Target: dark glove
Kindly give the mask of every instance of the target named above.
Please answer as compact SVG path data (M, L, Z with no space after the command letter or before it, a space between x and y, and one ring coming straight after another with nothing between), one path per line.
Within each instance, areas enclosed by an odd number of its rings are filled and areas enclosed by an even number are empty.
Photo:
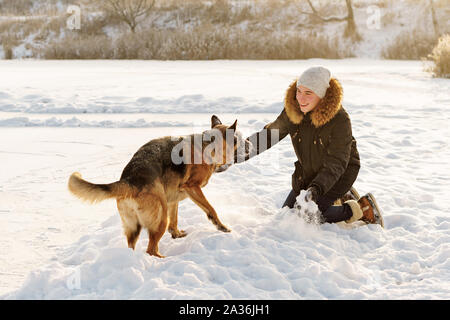
M317 203L318 198L321 194L321 191L319 186L315 185L311 185L307 190L306 199L308 201L313 201Z

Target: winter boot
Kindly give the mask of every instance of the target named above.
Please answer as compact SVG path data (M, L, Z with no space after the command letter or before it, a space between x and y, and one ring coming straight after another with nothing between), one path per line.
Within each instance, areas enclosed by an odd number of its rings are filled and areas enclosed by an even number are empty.
M347 200L345 203L349 205L351 209L353 214L351 218L345 221L348 223L351 223L360 220L368 224L380 224L384 229L384 222L382 217L381 212L377 204L374 196L370 192L360 198L358 201L354 200Z
M363 216L361 220L367 223L374 224L380 224L384 229L384 221L379 207L377 204L375 197L370 192L359 199L358 202L360 205L361 209L363 212Z

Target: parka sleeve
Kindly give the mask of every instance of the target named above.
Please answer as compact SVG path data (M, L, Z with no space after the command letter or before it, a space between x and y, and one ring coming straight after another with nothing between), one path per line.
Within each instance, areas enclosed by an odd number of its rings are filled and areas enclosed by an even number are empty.
M323 165L316 176L313 180L310 185L314 185L320 188L319 194L326 194L331 189L344 173L348 165L351 153L352 137L352 133L351 122L348 114L343 115L332 129L330 142L326 150L327 154L325 157Z
M277 143L286 137L289 132L289 119L284 109L280 114L275 121L266 124L262 130L253 134L246 138L248 140L252 143L253 147L250 153L239 157L235 153L235 162L239 163L247 160L257 155L270 148Z

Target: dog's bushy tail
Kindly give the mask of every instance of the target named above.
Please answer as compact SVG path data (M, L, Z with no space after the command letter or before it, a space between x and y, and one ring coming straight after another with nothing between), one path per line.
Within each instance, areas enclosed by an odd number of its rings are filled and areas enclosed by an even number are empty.
M125 198L131 196L133 192L132 188L125 182L119 181L113 183L107 184L94 184L82 179L81 174L76 172L70 176L68 184L68 188L74 195L83 200L93 203L99 202L107 199L121 197Z

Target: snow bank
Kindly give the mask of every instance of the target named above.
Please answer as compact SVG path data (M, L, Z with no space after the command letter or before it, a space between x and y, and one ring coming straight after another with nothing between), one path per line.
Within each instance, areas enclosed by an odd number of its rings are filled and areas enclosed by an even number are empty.
M50 117L52 118L42 120L38 119L30 119L27 117L12 117L14 118L0 119L0 127L80 127L91 128L95 127L106 128L139 128L162 127L194 126L194 123L190 122L171 122L151 121L149 122L142 118L134 121L121 120L117 121L105 120L101 121L89 120L85 121L81 120L76 117L72 117L71 119L59 119L55 117Z
M20 98L12 97L6 93L0 91L0 112L20 112L30 114L44 114L48 113L69 114L74 114L99 113L106 114L129 113L202 113L210 112L217 113L225 112L236 113L251 113L255 112L264 113L270 113L277 112L282 106L281 102L261 106L256 104L252 105L248 103L245 99L236 97L228 97L220 99L209 99L201 95L188 95L169 100L157 99L150 97L142 97L130 100L124 97L104 97L92 103L78 105L74 103L60 103L56 103L50 98L39 95L27 95ZM17 102L22 100L22 104Z
M231 234L222 233L205 223L187 228L189 234L186 238L174 240L167 236L162 239L160 249L169 257L161 259L148 256L145 252L145 235L141 235L141 242L135 252L125 247L125 240L121 232L120 218L115 216L106 221L95 234L85 236L65 251L58 261L41 270L30 274L23 287L8 298L29 299L88 299L92 298L109 299L235 299L252 297L256 299L327 298L359 298L370 295L370 287L377 281L372 276L364 277L364 265L356 265L343 252L353 245L357 251L362 250L348 233L331 226L321 229L315 225L307 225L293 210L282 209L263 223L248 228L236 224ZM362 237L375 238L365 247L377 247L377 237L383 237L382 231L366 229L356 231ZM355 291L365 285L369 291L365 293L350 292ZM311 246L317 246L320 250L311 250ZM339 270L330 277L333 268ZM339 287L334 284L339 281Z
M163 259L148 256L145 252L147 242L146 233L142 234L135 253L126 247L119 216L115 215L103 223L94 234L85 236L65 250L55 262L40 270L31 273L20 290L6 297L11 299L250 299L378 299L407 297L412 299L448 297L448 284L436 278L446 275L448 281L450 254L448 243L424 244L411 233L405 241L405 230L397 228L386 231L376 224L352 229L343 229L336 225L307 224L296 209L287 208L274 210L274 215L259 215L245 209L240 214L251 215L259 221L251 225L240 224L238 220L231 224L233 231L229 234L219 232L194 208L182 211L181 216L198 216L190 219L196 222L182 225L189 232L187 237L173 240L167 233L160 243L160 251L168 257ZM233 220L225 215L223 221Z

